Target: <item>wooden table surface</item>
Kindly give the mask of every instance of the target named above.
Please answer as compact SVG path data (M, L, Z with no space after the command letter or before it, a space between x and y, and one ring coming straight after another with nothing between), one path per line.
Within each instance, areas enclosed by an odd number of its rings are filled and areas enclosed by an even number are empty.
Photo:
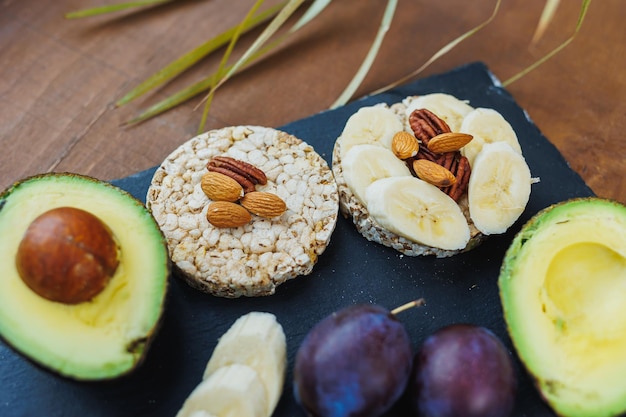
M111 0L61 0L48 3L34 0L1 0L0 11L0 189L27 175L51 171L72 171L108 180L122 177L159 164L173 149L196 134L201 117L197 98L161 116L134 127L124 127L124 123L146 107L217 69L221 53L203 60L199 66L158 91L121 108L114 103L139 82L183 53L241 21L253 0L183 0L142 13L124 13L79 20L64 20L64 12L117 1ZM601 0L592 2L583 25L573 42L548 62L506 88L597 195L626 202L626 30L623 24L626 8L625 0ZM251 124L276 127L329 108L356 71L374 38L386 1L344 0L333 2L321 16L295 34L270 57L225 84L216 94L206 128L216 128L228 125ZM357 98L399 79L423 65L440 47L489 18L496 0L456 0L434 1L400 0L394 20L372 69L357 92ZM499 79L506 80L566 40L575 31L580 1L562 0L553 22L539 43L530 43L544 4L543 0L505 0L493 22L426 69L419 77L444 72L467 62L484 61ZM234 55L240 55L254 37L245 35Z

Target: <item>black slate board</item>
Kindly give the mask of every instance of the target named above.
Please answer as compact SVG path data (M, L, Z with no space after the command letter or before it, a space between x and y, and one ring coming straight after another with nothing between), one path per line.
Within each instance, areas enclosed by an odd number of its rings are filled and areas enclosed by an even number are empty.
M4 344L0 344L0 416L81 416L102 417L174 416L187 396L199 382L205 366L219 336L241 315L253 310L274 312L285 329L288 342L289 367L285 392L274 415L280 417L305 416L294 401L291 389L292 366L295 353L304 336L313 325L331 312L354 303L378 303L390 309L416 298L425 297L426 306L404 312L400 317L406 325L416 350L428 334L445 325L458 322L472 323L490 328L512 349L503 321L497 286L497 277L504 252L521 225L540 209L569 198L594 195L549 142L482 63L473 63L443 74L420 80L380 95L367 97L335 110L325 112L285 125L282 129L308 142L330 163L333 144L348 117L360 107L378 102L396 103L407 96L432 92L446 92L470 101L470 105L495 108L503 114L516 131L533 176L541 178L541 182L533 185L530 201L521 219L504 235L491 238L480 247L468 253L445 259L403 256L393 250L367 241L357 234L350 221L340 218L330 244L311 274L286 283L271 297L233 300L217 298L196 292L173 275L162 327L143 365L131 375L117 381L81 383L60 378L21 358ZM520 384L514 416L552 416L516 358ZM112 182L144 201L154 168ZM388 416L405 416L409 413L398 405Z

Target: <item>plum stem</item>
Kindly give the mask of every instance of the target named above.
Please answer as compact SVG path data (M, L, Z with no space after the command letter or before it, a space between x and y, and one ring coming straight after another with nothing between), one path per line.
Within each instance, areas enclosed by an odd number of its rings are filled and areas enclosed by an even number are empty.
M417 307L425 305L425 299L421 298L404 304L392 310L391 311L391 315L395 315L411 308Z

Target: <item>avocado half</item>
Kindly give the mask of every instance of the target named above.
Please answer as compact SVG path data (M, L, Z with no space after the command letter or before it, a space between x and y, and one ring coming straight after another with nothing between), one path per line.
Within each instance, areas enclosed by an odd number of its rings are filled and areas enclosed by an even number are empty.
M164 238L158 226L143 204L126 192L108 183L89 177L76 174L39 174L20 181L0 194L0 337L19 353L36 363L63 376L79 380L113 379L130 372L142 362L162 316L168 285L170 264ZM57 207L70 207L82 209L98 217L111 231L119 246L119 264L105 289L90 300L77 304L66 304L48 300L36 294L21 279L16 266L16 254L23 235L33 220L43 213Z
M593 197L568 200L544 209L530 220L515 237L505 256L499 278L500 297L508 330L519 357L534 379L541 394L557 414L563 416L615 416L626 412L626 206L617 202Z

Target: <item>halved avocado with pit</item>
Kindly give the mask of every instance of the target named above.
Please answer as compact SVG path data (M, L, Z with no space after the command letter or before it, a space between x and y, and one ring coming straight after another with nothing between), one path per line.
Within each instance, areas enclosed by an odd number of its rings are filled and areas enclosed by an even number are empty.
M7 344L32 361L61 375L80 380L96 380L117 378L134 370L143 360L160 323L168 286L170 263L164 238L154 219L142 203L126 192L108 183L87 176L65 173L37 175L22 180L0 194L0 336ZM100 254L87 253L74 266L69 259L65 241L84 251L84 234L94 233L91 222L75 227L78 231L64 232L79 223L73 213L85 213L89 221L101 222L116 245L112 267L105 268L108 274L101 289L83 299L64 300L41 295L36 289L43 286L64 294L66 289L58 289L65 279L78 280L101 267L92 263ZM63 271L73 271L50 277L46 275L53 265L65 263ZM39 232L28 240L25 232L34 230L37 218L40 222ZM23 270L34 270L34 280L25 279ZM46 234L60 242L60 247L41 236ZM49 214L63 212L65 220L61 220ZM52 284L37 284L39 278ZM69 288L83 286L69 282ZM43 267L31 266L39 262ZM56 223L56 229L47 228ZM56 261L49 263L51 255ZM32 251L24 251L27 245Z
M557 414L563 416L615 416L626 412L626 206L616 202L598 198L582 198L565 201L545 209L530 220L515 237L505 256L499 278L500 296L509 333L519 357L535 380L540 393Z

